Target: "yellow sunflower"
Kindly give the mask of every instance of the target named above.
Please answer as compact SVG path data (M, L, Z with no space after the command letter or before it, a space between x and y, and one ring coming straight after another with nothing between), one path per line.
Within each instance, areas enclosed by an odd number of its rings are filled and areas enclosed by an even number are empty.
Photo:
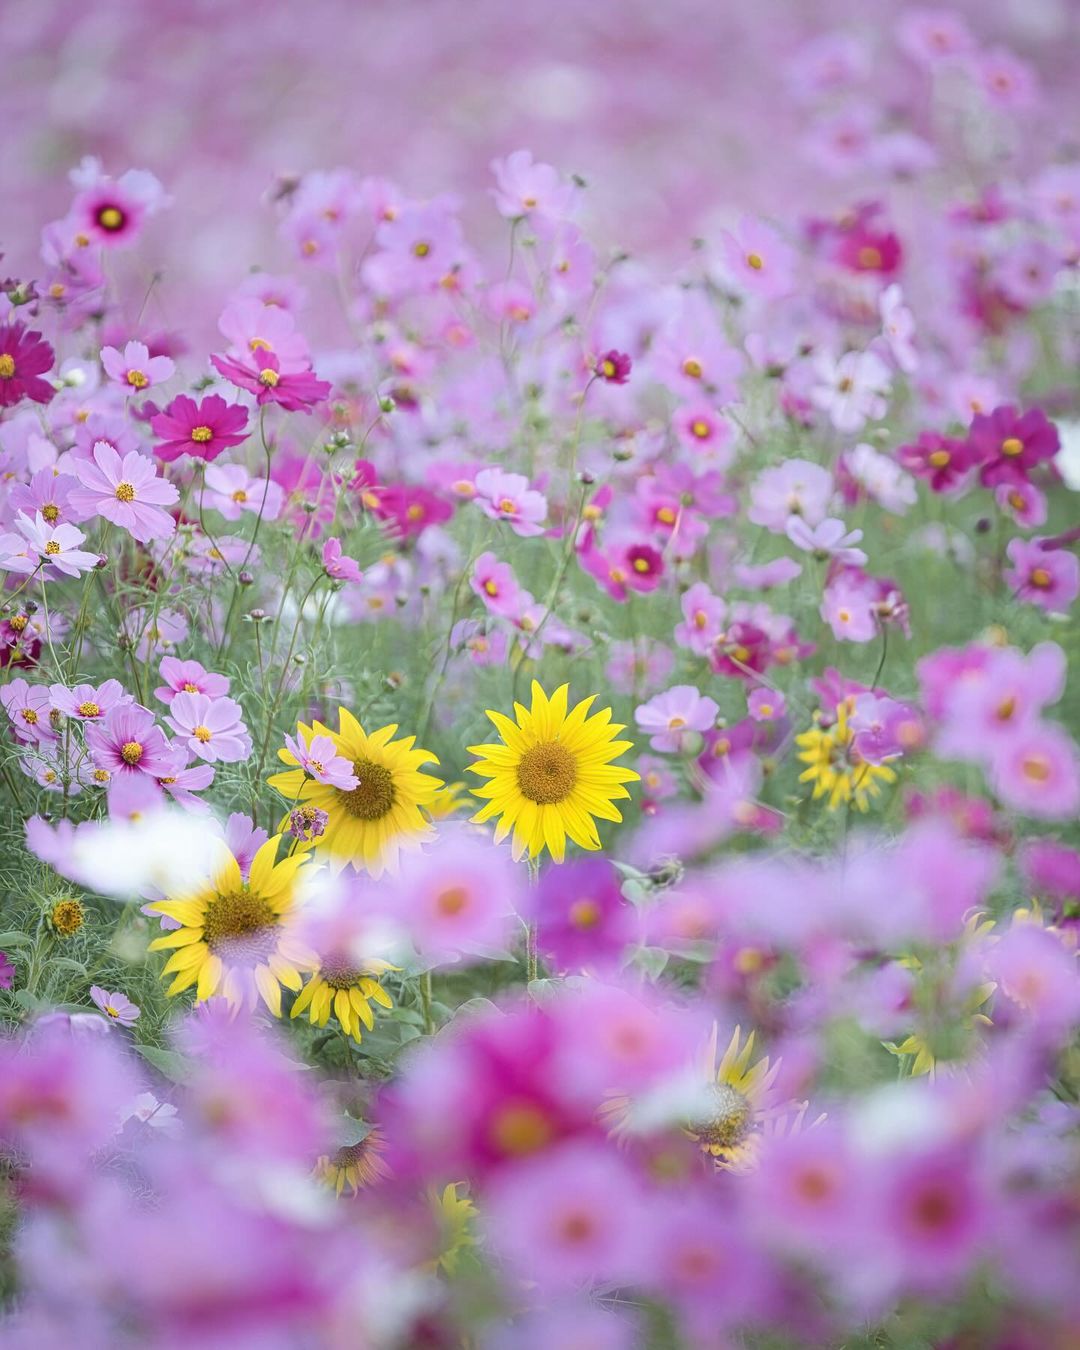
M385 1179L392 1174L382 1156L387 1145L379 1127L370 1128L360 1141L339 1148L333 1154L319 1157L315 1169L316 1178L334 1189L339 1197L347 1187L352 1195Z
M395 968L385 961L369 960L358 963L348 958L327 957L320 960L317 968L294 1002L290 1014L293 1019L306 1011L312 1024L324 1027L333 1013L344 1031L359 1043L362 1037L361 1024L370 1031L374 1026L373 1001L388 1009L393 1008L392 1000L379 981L378 975Z
M833 811L843 805L852 804L861 812L867 812L871 799L880 795L882 784L896 782L895 770L884 764L873 764L863 760L854 747L854 734L848 722L849 704L842 702L837 706L835 722L828 728L816 726L794 738L802 750L797 757L809 766L800 776L799 781L814 783L813 800L828 796L828 808Z
M255 855L246 882L234 855L222 843L220 862L208 882L188 892L172 894L147 908L177 921L181 926L151 941L150 950L172 950L161 974L175 976L167 991L171 997L194 985L199 1002L221 993L233 1007L254 1006L260 997L274 1016L281 1016L281 986L300 991L303 972L317 964L313 954L296 938L294 930L298 909L299 873L308 859L299 853L276 862L280 834L264 842Z
M514 703L515 720L491 709L486 713L502 737L501 742L468 747L479 759L469 770L490 781L473 793L487 802L472 819L479 823L499 816L494 839L499 843L513 830L512 853L517 860L527 851L535 859L547 848L555 862L564 861L566 836L585 850L596 850L601 846L594 819L618 822L623 819L613 801L630 798L624 784L639 780L637 772L611 763L633 744L615 739L624 726L611 722L611 709L588 715L595 696L585 699L567 712L568 685L561 685L549 699L537 681L533 681L531 708Z
M311 727L299 722L298 732L306 749L316 735L329 737L340 755L351 762L359 785L348 792L320 782L305 773L289 749L278 750L279 760L291 767L270 777L268 782L294 805L300 802L327 811L328 818L322 835L296 845L301 850L314 849L326 854L335 871L350 863L377 878L396 863L399 849L433 839L434 832L424 813L434 802L443 782L421 771L422 765L439 762L430 751L414 748L414 736L395 741L396 723L367 734L352 713L340 708L338 733L316 721Z
M716 1167L727 1170L742 1170L754 1164L762 1135L772 1133L778 1124L795 1110L800 1118L806 1107L797 1108L793 1103L776 1104L772 1088L780 1068L780 1060L771 1065L767 1057L753 1061L755 1035L752 1031L743 1043L740 1028L736 1027L724 1052L718 1062L718 1028L715 1023L702 1059L702 1069L709 1085L709 1097L700 1119L687 1123L686 1130L715 1161Z

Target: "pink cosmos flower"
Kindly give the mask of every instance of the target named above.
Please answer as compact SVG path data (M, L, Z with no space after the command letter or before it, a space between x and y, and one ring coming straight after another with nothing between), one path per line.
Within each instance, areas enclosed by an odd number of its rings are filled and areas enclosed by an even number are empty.
M506 850L493 848L490 839L470 833L467 827L447 827L430 849L403 859L400 875L390 883L385 896L386 917L402 925L413 947L424 961L442 965L503 952L521 927L515 916L521 890L521 870L513 865Z
M357 583L363 581L363 574L356 560L343 553L340 540L335 537L329 537L324 544L321 557L323 567L327 575L332 579Z
M1003 405L986 414L976 414L969 429L968 442L980 465L980 479L985 486L995 487L1002 483L1024 480L1037 465L1052 460L1060 449L1060 439L1056 428L1039 409L1033 408L1022 414L1012 405Z
M763 470L751 485L751 503L747 514L752 523L763 526L776 533L785 532L788 519L794 514L813 527L825 519L833 492L833 479L828 470L812 462L799 459L788 459L779 465Z
M508 522L516 534L523 538L543 534L542 522L547 515L547 502L543 494L529 487L528 479L524 475L507 472L499 468L487 468L478 473L475 480L477 495L473 500L489 518Z
M604 859L586 858L548 867L541 872L538 888L526 896L529 912L537 926L537 948L545 963L556 974L582 971L599 972L615 970L637 930L636 911L622 896L620 881L612 865Z
M1064 652L1055 642L1038 643L1026 657L1014 649L986 649L982 665L962 673L945 692L936 749L941 756L987 763L996 751L1013 739L1020 730L1034 726L1045 708L1059 701L1065 689L1066 663Z
M959 493L967 486L979 461L979 454L968 441L962 441L933 432L921 432L916 442L900 446L897 453L900 464L916 477L925 479L933 491L943 493Z
M49 687L42 685L32 685L22 678L17 678L0 687L0 703L8 715L14 735L23 743L40 745L55 742L57 735L54 719L50 716L51 698Z
M990 775L995 793L1005 805L1026 815L1048 820L1066 820L1074 818L1080 806L1080 760L1075 743L1062 728L1051 722L1021 729L994 752L990 768Z
M440 198L424 203L410 203L381 221L376 232L376 241L380 251L366 259L362 267L362 276L376 294L393 296L433 291L439 288L450 289L470 259L453 199Z
M217 394L210 394L198 403L187 395L180 395L173 399L164 410L151 418L150 425L159 442L154 448L155 455L163 461L172 461L185 454L210 462L226 449L242 444L249 434L246 409L240 405L229 404Z
M951 9L926 8L918 7L904 13L897 23L897 38L904 51L918 64L930 67L952 61L975 50L975 40L963 19Z
M786 711L786 700L782 691L759 687L751 691L748 697L748 714L755 722L766 722L775 721L783 717Z
M14 983L15 971L15 967L13 963L5 952L0 951L0 990L8 991L12 989Z
M257 406L275 402L287 411L311 413L314 407L329 397L332 387L328 382L318 379L312 370L283 371L278 357L271 352L259 349L247 356L243 362L215 354L210 356L211 362L221 375L231 383L255 395Z
M493 553L485 552L476 558L470 580L470 587L491 613L505 617L512 618L521 612L526 603L531 603L532 597L525 600L527 593L520 588L511 565L498 560Z
M879 634L873 599L867 588L848 576L843 575L826 587L820 610L821 617L827 622L838 640L863 643L872 641Z
M723 255L729 273L744 291L770 299L789 294L793 287L797 254L773 226L749 216L742 216L736 233L722 231L721 236Z
M572 1142L523 1161L494 1180L485 1197L485 1226L493 1249L519 1277L536 1283L543 1292L572 1288L594 1280L617 1284L634 1280L644 1260L642 1220L644 1203L636 1177L622 1154L600 1143Z
M1014 921L994 945L988 955L987 972L1005 996L1022 1010L1023 1015L1056 1039L1066 1039L1080 1018L1080 983L1075 950L1068 950L1059 935L1032 923Z
M878 696L870 692L855 695L849 719L849 725L854 733L853 749L861 759L872 764L879 765L900 757L906 751L917 747L923 740L922 728L917 714L911 706L886 696Z
M863 536L862 530L858 529L848 532L844 522L836 518L829 518L812 527L802 517L794 516L788 519L785 529L788 538L800 548L822 561L829 559L859 567L867 561L866 552L853 546L859 542Z
M610 349L595 358L593 369L598 378L609 384L626 385L633 365L630 356L615 349Z
M285 748L293 755L297 763L309 777L320 783L346 791L354 790L359 784L352 762L338 754L335 744L329 736L314 735L305 747L302 738L285 735Z
M509 637L503 629L470 619L458 621L450 633L451 650L467 652L472 663L477 666L502 666L507 658L509 647Z
M1003 573L1004 580L1019 598L1050 612L1064 613L1080 593L1080 558L1064 549L1044 549L1040 539L1029 540L1013 539L1007 547L1007 555L1012 566Z
M887 397L892 381L891 371L873 351L856 352L850 351L836 359L824 354L814 363L819 382L811 389L811 399L815 406L827 414L834 427L840 432L855 432L884 415L888 406Z
M802 566L794 560L786 557L780 557L768 563L760 564L736 563L732 570L733 580L742 588L755 591L765 591L785 585L802 574Z
M243 711L236 701L227 697L212 699L206 695L177 692L171 700L166 720L175 733L184 740L189 750L201 759L211 762L239 762L247 759L251 754L252 744L243 720Z
M15 322L0 325L0 408L13 406L25 398L41 404L47 403L53 398L55 390L51 384L41 377L52 368L55 358L54 350L44 339L40 332L28 331L23 323Z
M219 317L218 328L228 342L228 355L237 360L257 359L259 353L273 354L277 359L281 373L297 373L309 369L311 364L310 352L306 339L297 329L294 315L287 309L251 297L231 300Z
M152 386L166 382L175 372L175 363L167 356L151 357L145 344L137 341L128 341L122 352L111 346L102 347L101 360L107 374L114 383L124 389L128 396L139 393Z
M1045 523L1048 513L1048 506L1045 494L1029 482L1002 483L994 491L995 502L999 508L1008 515L1020 526L1027 529L1037 528Z
M712 729L720 707L712 698L702 695L695 686L679 685L661 693L635 709L635 719L639 727L650 736L650 745L655 751L677 753L681 751L689 733L699 733Z
M158 780L161 788L176 804L184 809L199 813L206 813L210 808L194 794L203 791L213 783L216 770L208 763L192 763L192 757L189 751L176 747L174 753L173 769Z
M245 511L259 516L266 521L278 519L285 496L280 486L272 480L255 477L242 465L217 463L209 465L205 472L205 481L208 492L207 502L226 519L233 521L239 519Z
M107 1017L123 1026L132 1026L141 1014L141 1009L129 1000L124 994L117 992L110 993L96 985L91 987L90 994L93 1001Z
M127 170L117 181L103 173L99 161L85 158L79 170L78 185L83 189L74 200L69 217L75 230L78 244L93 242L107 248L118 248L132 244L138 237L146 219L168 204L169 200L161 184L153 174L145 170Z
M534 161L530 150L519 150L513 152L504 159L493 160L490 166L496 180L496 187L492 192L499 214L508 219L536 216L559 222L571 213L577 193L573 185L562 183L556 169L547 164Z
M918 356L912 341L915 331L914 317L904 303L902 290L896 282L885 288L879 300L879 311L882 327L882 333L891 355L900 371L908 375L913 374L918 367Z
M50 705L64 715L80 721L93 721L99 719L121 704L133 702L132 696L126 693L118 680L110 679L96 687L88 684L79 684L69 689L61 684L53 684L50 688Z
M1006 48L997 48L987 52L978 53L969 58L969 66L989 100L1008 110L1029 108L1036 100L1038 91L1037 81L1032 67Z
M178 488L157 475L152 461L135 450L122 457L104 441L94 446L93 461L75 460L73 466L81 487L72 490L70 497L72 506L84 520L100 516L125 529L140 543L171 537L176 532L176 522L163 508L176 502L179 497Z
M716 463L722 468L727 466L733 455L734 432L731 423L709 405L698 403L680 405L673 414L672 425L679 442L687 448L703 455L711 463Z
M20 511L31 518L38 513L51 525L59 523L73 523L76 518L70 506L69 498L71 490L77 486L77 480L69 474L59 473L50 465L36 471L28 483L14 483L10 485L8 500L15 511Z
M947 1287L972 1269L988 1236L989 1210L975 1159L968 1149L946 1147L892 1159L888 1167L881 1169L881 1189L875 1200L874 1231L882 1253L889 1252L897 1276L925 1289Z
M659 586L665 571L664 559L659 550L648 544L626 540L612 540L605 551L594 548L580 550L578 556L582 568L594 577L610 596L621 603L626 600L630 592L648 593Z
M88 722L85 728L86 744L96 765L114 774L147 774L159 778L171 771L174 761L173 752L160 728L156 725L153 713L140 705L132 703L115 707L101 722Z
M183 692L190 694L203 694L214 700L227 694L230 686L229 677L206 671L198 661L184 660L171 656L164 656L160 664L159 672L164 684L155 689L155 697L169 705L176 694Z
M20 511L15 522L19 535L0 535L0 569L29 575L41 568L45 577L54 576L53 569L64 576L75 577L97 566L100 560L99 555L80 550L77 546L84 541L85 535L74 526L65 524L50 525L39 512L32 521Z

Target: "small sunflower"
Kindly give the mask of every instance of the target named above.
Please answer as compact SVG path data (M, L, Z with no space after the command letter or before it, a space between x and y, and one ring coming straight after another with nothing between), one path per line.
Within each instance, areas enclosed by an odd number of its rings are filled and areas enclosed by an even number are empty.
M439 1253L428 1265L428 1269L451 1276L457 1271L465 1254L477 1245L474 1231L477 1214L476 1207L468 1195L459 1192L460 1183L449 1183L440 1191L433 1187L427 1188L427 1199L437 1222Z
M547 848L555 862L564 861L566 837L588 851L601 847L594 820L622 821L614 800L630 798L624 784L639 780L637 772L611 763L633 744L615 739L624 726L612 723L610 708L588 716L595 694L567 711L568 685L561 685L549 699L537 681L533 681L531 709L515 703L515 720L491 709L486 713L502 737L501 742L468 747L480 759L469 770L489 780L473 794L488 801L472 819L479 823L499 816L494 839L499 843L513 830L512 853L517 860L527 851L535 859Z
M359 785L349 791L318 781L305 772L289 749L278 750L278 756L289 768L270 777L268 783L295 805L302 801L328 813L323 834L298 844L298 849L313 849L326 854L336 871L350 863L377 878L396 863L399 848L430 840L435 835L425 814L443 785L441 781L421 771L423 764L439 762L430 751L414 748L414 736L395 741L396 723L367 734L352 713L340 708L338 733L315 721L311 727L298 723L298 732L306 748L316 735L330 738L339 755L350 762Z
M780 1068L780 1060L771 1065L767 1057L752 1063L755 1037L752 1031L743 1043L740 1028L736 1027L722 1057L717 1061L718 1029L715 1023L703 1057L702 1067L709 1085L709 1099L700 1119L686 1123L687 1133L697 1141L702 1151L713 1158L717 1167L726 1170L743 1170L754 1164L762 1135L774 1132L776 1124L796 1110L800 1119L805 1107L775 1103L772 1089Z
M392 1001L377 977L388 970L397 969L385 961L369 960L359 963L347 958L329 957L322 959L293 1004L290 1015L293 1019L306 1012L313 1025L324 1027L333 1013L346 1034L351 1036L359 1043L362 1037L361 1024L370 1031L374 1026L373 1001L388 1009L393 1007Z
M150 950L173 950L161 973L175 976L167 991L171 997L194 985L199 1002L221 993L234 1008L255 1005L259 997L274 1016L281 1017L281 987L300 991L303 971L313 969L317 959L296 939L293 930L298 908L298 874L308 858L300 853L276 862L280 834L265 842L255 855L246 882L235 856L222 844L222 858L208 883L188 893L171 895L147 908L175 920L182 926L151 941Z
M796 737L796 743L802 748L798 758L808 765L798 781L814 783L813 800L828 796L828 809L834 810L851 803L861 812L867 811L871 799L880 795L882 784L895 782L897 775L889 765L869 763L861 758L854 746L854 734L848 722L849 709L846 702L841 702L836 708L836 720L827 728L816 726Z
M78 899L69 898L55 902L51 908L48 918L49 925L58 938L67 939L75 936L84 926L85 918L85 908Z
M315 1169L316 1178L334 1189L339 1197L347 1187L352 1195L389 1177L390 1171L382 1156L386 1146L384 1137L377 1126L372 1126L358 1142L340 1147L334 1154L319 1157Z

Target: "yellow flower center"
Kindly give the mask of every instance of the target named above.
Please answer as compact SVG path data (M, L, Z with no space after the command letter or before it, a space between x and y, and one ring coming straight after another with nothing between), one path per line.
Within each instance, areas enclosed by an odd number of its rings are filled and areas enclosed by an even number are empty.
M609 359L605 359L600 364L600 370L603 376L610 379L616 372L616 368L614 363Z
M122 502L132 502L135 498L135 490L133 485L127 482L120 482L115 489L115 495L118 500Z
M511 514L515 512L517 508L515 501L505 496L499 503L499 510L504 513Z
M880 267L882 262L882 256L880 251L874 246L865 246L859 249L858 260L862 268L871 269L876 269Z
M256 893L246 890L217 896L208 904L204 920L204 940L212 953L225 955L227 959L257 962L264 959L276 948L278 920L268 902Z
M406 513L407 518L412 521L416 521L422 519L424 515L424 507L418 503L414 503L407 508Z
M764 261L759 253L753 252L748 254L746 260L749 267L756 271L762 270L764 266Z
M436 907L439 913L447 917L453 917L462 912L468 904L468 893L463 887L454 887L441 892L436 898Z
M107 770L101 768L94 770L92 776L95 782L104 783L110 781L111 776Z
M698 439L704 439L708 437L710 430L709 424L702 419L696 419L691 425L691 433Z
M590 898L584 898L576 901L569 907L568 916L572 927L588 931L596 927L602 918L600 908L596 901Z
M350 791L339 793L339 800L349 814L361 820L372 821L381 819L391 811L396 799L392 771L367 759L358 759L353 764L354 774L359 780L358 786Z
M193 728L193 734L200 743L207 744L211 739L211 732L209 728L204 725L199 725Z
M748 1133L753 1117L753 1107L745 1095L727 1083L717 1083L710 1090L710 1112L704 1122L694 1124L694 1133L705 1148L730 1149L741 1143Z
M211 428L205 425L199 425L192 429L190 435L191 440L198 443L205 443L210 441L213 437L213 432Z
M1029 755L1023 759L1021 768L1026 778L1041 783L1047 781L1051 774L1051 767L1047 757L1040 755Z
M98 224L103 228L110 231L116 231L123 225L125 217L123 212L115 206L105 206L98 212L97 219Z
M41 514L46 521L51 524L55 523L59 517L59 508L53 503L47 503L41 509Z
M84 717L96 717L100 715L101 709L99 705L89 700L78 705L77 711Z
M691 378L700 379L703 373L703 368L701 363L697 358L689 357L684 360L682 367L683 373Z
M82 928L84 920L84 911L80 901L73 899L58 901L52 908L50 918L53 927L58 936L65 938L71 937Z
M669 507L661 507L656 514L658 522L669 525L674 523L677 518L676 512Z
M130 741L123 744L121 751L121 757L125 763L131 766L137 765L140 761L144 751L144 747L139 743L134 741Z
M486 594L493 597L498 596L498 588L497 584L494 580L490 579L484 583L483 588Z
M8 353L0 353L0 378L10 378L14 376L15 372L15 363L13 357Z
M551 1123L541 1110L530 1104L508 1105L496 1114L491 1126L491 1136L495 1144L505 1153L519 1156L536 1152L549 1142L553 1133Z
M649 569L649 562L643 558L638 558L633 561L633 569L640 574L648 573Z
M238 504L244 504L248 499L248 495L244 489L237 489L232 495L231 499Z
M951 455L947 450L939 449L930 453L927 460L928 464L935 469L946 467L950 463Z
M61 552L61 546L56 540L48 540L44 547L45 555L54 556Z
M191 682L185 682L182 687L182 692L186 692L194 694L199 692L198 686Z
M1050 573L1044 568L1037 567L1032 570L1030 574L1030 584L1040 589L1047 589L1051 586L1052 580Z
M419 241L413 245L413 252L416 257L423 258L429 255L432 247L427 242Z
M131 369L126 372L125 380L132 388L141 389L147 387L149 380L145 373L136 369Z
M572 754L561 743L553 741L538 744L524 753L517 768L517 778L520 791L528 799L538 804L555 804L563 801L572 793L577 781L577 768Z
M272 388L277 386L280 378L278 372L270 368L264 368L259 375L259 382L266 387Z
M1008 457L1016 457L1023 453L1024 445L1022 441L1015 437L1008 437L1002 442L1001 449L1002 454Z
M17 633L23 632L27 626L29 621L29 616L25 614L15 614L8 621L10 628Z

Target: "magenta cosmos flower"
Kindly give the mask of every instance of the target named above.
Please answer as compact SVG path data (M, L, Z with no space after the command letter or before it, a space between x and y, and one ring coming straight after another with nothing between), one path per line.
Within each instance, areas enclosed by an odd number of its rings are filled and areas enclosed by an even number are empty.
M220 395L212 394L198 402L186 395L180 395L173 399L164 410L151 418L150 427L160 440L153 450L158 459L169 462L184 454L210 462L226 449L242 444L249 434L246 409L240 405L227 403Z
M86 743L97 766L113 773L146 773L156 777L167 776L175 767L175 755L150 711L137 703L115 707L102 722L86 724Z
M141 1009L120 992L108 992L97 986L92 986L90 992L93 1001L109 1019L115 1021L124 1026L132 1026L141 1014Z
M929 431L921 432L916 441L899 447L897 457L902 467L915 476L926 480L933 492L944 493L957 492L965 487L978 462L978 454L970 443Z
M171 700L167 722L192 753L209 762L241 762L251 755L252 743L243 720L242 709L236 701L227 697L212 699L203 694L179 692Z
M1007 554L1012 567L1004 573L1005 580L1019 598L1048 611L1065 612L1080 593L1080 562L1075 555L1061 549L1044 549L1040 540L1013 539L1008 545Z
M987 414L977 414L973 419L967 440L981 465L980 476L982 483L989 487L1026 478L1037 464L1053 459L1060 448L1060 440L1056 429L1039 409L1031 409L1022 414L1012 405L1004 405Z
M177 487L157 476L153 463L136 450L122 457L108 444L99 441L94 447L93 461L78 460L73 464L81 487L72 490L70 498L73 508L81 513L84 520L99 515L126 530L140 543L173 535L176 529L176 522L162 507L176 503L179 495Z
M169 380L175 371L175 363L167 356L151 356L145 344L137 341L128 341L122 352L111 346L104 347L101 352L102 365L111 380L125 390L129 395Z
M491 613L505 617L512 618L520 612L526 602L523 598L525 594L518 583L511 565L497 559L493 553L485 552L476 559L470 581L471 588Z
M614 970L637 932L636 911L622 896L619 879L612 865L604 859L587 858L547 867L541 874L538 887L529 893L537 929L537 948L545 963L556 973Z
M711 698L701 695L697 688L689 685L680 685L663 692L635 709L635 719L639 727L650 736L650 745L655 750L663 752L678 752L682 747L689 732L699 733L712 729L719 709L718 704Z
M49 382L40 377L53 366L55 355L54 350L38 331L28 331L21 322L0 326L0 407L12 406L26 397L41 404L52 400L55 391Z
M251 353L247 364L227 357L212 354L211 362L223 377L236 386L254 394L258 405L277 403L287 411L310 413L313 407L328 398L332 387L328 382L319 380L311 370L284 372L277 357L269 351L256 351Z

